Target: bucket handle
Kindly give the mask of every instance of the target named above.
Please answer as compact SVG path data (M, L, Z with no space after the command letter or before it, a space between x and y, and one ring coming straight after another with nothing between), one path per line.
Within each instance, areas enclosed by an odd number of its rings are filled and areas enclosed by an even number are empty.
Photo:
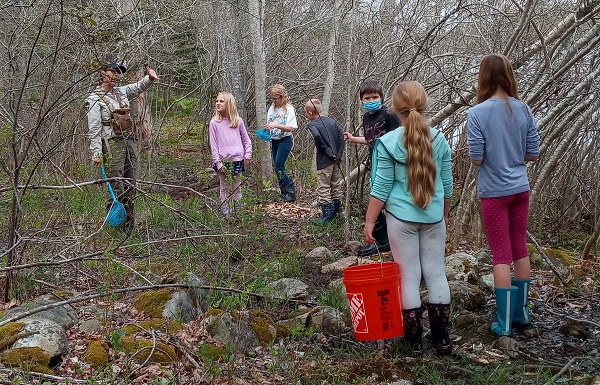
M382 280L384 278L383 267L383 257L381 256L380 259L380 270ZM375 243L375 246L377 251L377 255L381 255L381 252L379 250L377 243ZM357 259L357 264L358 266L362 265L360 258L359 256Z

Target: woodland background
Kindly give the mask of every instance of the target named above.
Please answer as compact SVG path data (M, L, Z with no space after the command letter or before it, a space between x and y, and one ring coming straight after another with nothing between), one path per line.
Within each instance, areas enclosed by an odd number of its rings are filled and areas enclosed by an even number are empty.
M311 195L313 140L305 128L302 107L307 98L322 98L326 111L349 131L360 135L361 109L358 93L359 82L371 76L380 79L388 96L398 81L409 79L423 82L431 101L427 114L432 124L441 130L452 145L455 186L450 244L469 242L478 247L484 246L476 194L476 168L470 164L466 147L466 112L473 105L479 60L494 51L509 56L518 77L521 97L534 111L541 136L541 158L528 170L532 187L530 231L550 243L571 247L579 257L590 258L596 252L600 227L600 148L599 144L600 4L598 0L429 1L425 0L329 1L250 0L246 1L162 0L148 2L107 0L100 2L43 0L5 1L0 4L0 201L2 225L0 231L5 300L26 295L36 281L52 279L55 285L75 285L73 275L26 264L62 265L66 259L84 260L111 250L122 241L101 231L105 192L96 169L91 165L83 100L99 81L98 67L112 57L129 66L124 83L140 79L147 64L162 78L140 102L139 122L152 127L152 137L144 143L145 153L138 187L144 200L158 202L166 212L144 224L145 253L154 253L151 244L165 238L149 230L152 224L170 223L169 239L214 231L181 206L163 201L159 185L190 192L201 202L194 208L214 207L214 202L176 178L171 166L178 152L194 152L189 168L199 173L210 164L207 123L212 115L215 95L222 90L231 91L250 130L261 127L268 104L267 87L280 82L288 89L300 121L291 162L293 174L305 196ZM366 159L366 148L350 145L344 171L353 181L347 197L354 220L345 237L358 239L365 181L356 170ZM255 140L254 191L267 191L274 183L267 144ZM187 148L176 141L193 136L197 145ZM100 277L82 274L101 287ZM162 175L155 170L167 167Z

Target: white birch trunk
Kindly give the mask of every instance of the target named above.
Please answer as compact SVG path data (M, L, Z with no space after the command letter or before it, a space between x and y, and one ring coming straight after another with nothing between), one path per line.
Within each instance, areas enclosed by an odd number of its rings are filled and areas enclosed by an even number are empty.
M264 9L265 5L264 0L248 0L249 20L250 36L251 34L254 71L255 97L255 103L257 127L261 128L266 122L266 58L266 48L264 42ZM257 148L258 161L262 179L266 181L270 178L272 171L270 152L270 142L259 141Z

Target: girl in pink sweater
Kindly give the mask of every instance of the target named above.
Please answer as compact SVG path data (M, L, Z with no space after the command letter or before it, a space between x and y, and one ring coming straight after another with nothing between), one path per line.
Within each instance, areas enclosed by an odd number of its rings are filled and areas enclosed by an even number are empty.
M251 163L252 147L244 122L239 116L233 94L226 92L222 92L217 95L215 106L215 113L209 124L209 135L213 161L213 169L218 172L220 180L220 207L224 216L228 217L231 213L231 209L238 209L240 205L239 201L242 197L241 188L241 175ZM230 204L233 199L233 205Z

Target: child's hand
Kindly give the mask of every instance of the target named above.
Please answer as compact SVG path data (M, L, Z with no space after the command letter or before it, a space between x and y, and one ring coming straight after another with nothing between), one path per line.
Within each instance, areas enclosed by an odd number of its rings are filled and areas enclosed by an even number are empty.
M244 164L245 168L249 168L252 162L251 159L244 159Z
M352 134L348 132L344 132L344 140L349 142L353 139L353 135Z
M376 241L372 234L374 229L375 223L372 223L366 222L364 226L363 235L363 240L368 244L372 244Z

